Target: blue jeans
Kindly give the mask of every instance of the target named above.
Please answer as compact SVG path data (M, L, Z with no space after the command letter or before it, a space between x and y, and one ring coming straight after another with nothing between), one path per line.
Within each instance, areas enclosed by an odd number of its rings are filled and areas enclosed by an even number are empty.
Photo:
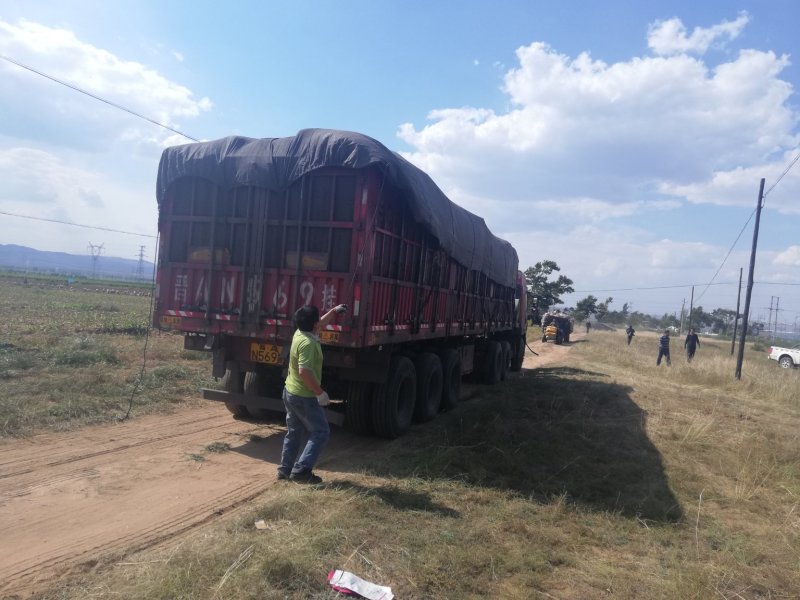
M666 361L667 365L671 365L670 354L670 353L669 349L665 349L661 348L659 350L659 354L657 360L657 366L661 365L662 357L666 358Z
M315 397L308 398L291 394L284 388L283 393L283 401L287 412L286 417L287 431L284 439L280 466L279 471L287 475L311 471L316 463L329 438L330 430L324 411ZM302 453L298 460L297 457L302 439L307 432L308 438Z

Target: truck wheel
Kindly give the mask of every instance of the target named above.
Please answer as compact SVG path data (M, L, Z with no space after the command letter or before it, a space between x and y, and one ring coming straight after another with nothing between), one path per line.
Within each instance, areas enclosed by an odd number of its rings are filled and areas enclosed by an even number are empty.
M232 393L243 393L243 381L242 372L237 368L227 369L222 379L222 384L224 391ZM250 414L246 406L237 403L229 402L225 402L225 406L235 418L248 418Z
M500 375L501 381L504 381L511 366L512 352L510 343L507 341L501 341L502 357L502 369Z
M778 362L781 368L787 369L793 367L793 362L791 357L787 355L783 355L785 356L781 356Z
M416 397L416 375L413 363L406 357L399 356L392 358L387 382L378 386L373 412L373 424L376 436L393 439L405 433L410 427L412 419Z
M451 410L459 403L462 376L460 355L455 349L446 349L440 355L440 359L442 366L443 381L441 407L444 410Z
M366 382L350 382L348 387L345 408L345 427L355 434L362 435L371 435L373 432L372 417L372 404L374 392L374 388L373 384Z
M282 389L276 389L276 382L268 377L266 373L249 371L245 375L243 388L244 394L253 396L264 397L281 397ZM258 418L268 421L282 420L285 415L284 411L271 410L263 408L248 408L244 407L249 413Z
M490 340L486 346L486 350L485 363L483 377L483 382L492 385L498 383L501 379L503 358L502 348L500 343L494 340Z
M414 413L414 422L426 422L435 418L439 411L442 399L443 379L442 365L438 355L431 353L422 353L417 356L415 363L417 382L417 395Z
M510 371L514 372L518 372L521 370L526 348L525 339L521 334L514 346L514 355L511 361Z

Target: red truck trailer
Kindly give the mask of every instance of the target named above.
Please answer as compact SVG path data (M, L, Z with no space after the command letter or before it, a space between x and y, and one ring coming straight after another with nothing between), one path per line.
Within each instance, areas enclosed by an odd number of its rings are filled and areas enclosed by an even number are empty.
M524 354L527 312L524 276L518 271L518 256L510 244L492 235L482 219L451 202L425 173L372 138L351 132L307 128L293 137L260 139L236 137L166 148L160 161L157 185L160 236L153 326L185 333L184 348L213 352L213 376L222 378L224 391L203 389L204 398L224 402L235 416L258 416L261 410L283 410L281 399L286 360L293 332L292 315L299 306L314 304L323 312L342 302L350 309L320 333L324 357L323 382L332 399L327 418L360 433L392 438L404 433L414 421L426 421L457 404L462 376L472 374L485 383L501 382L508 370L520 370Z

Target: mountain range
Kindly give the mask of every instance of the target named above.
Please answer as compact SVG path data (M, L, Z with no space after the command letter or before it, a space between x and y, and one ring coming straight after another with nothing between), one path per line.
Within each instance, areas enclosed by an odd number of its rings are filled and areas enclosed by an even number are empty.
M43 251L24 246L0 244L0 269L11 269L17 271L118 278L134 280L139 279L148 280L152 278L154 264L148 261L122 258L100 255L96 257L89 255L77 255L60 252Z

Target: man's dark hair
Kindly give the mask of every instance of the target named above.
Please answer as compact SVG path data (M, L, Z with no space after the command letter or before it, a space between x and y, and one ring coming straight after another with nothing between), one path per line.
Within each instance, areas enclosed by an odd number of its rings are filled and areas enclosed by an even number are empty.
M307 305L298 309L294 314L294 322L298 329L305 332L311 332L315 324L320 320L319 311L316 306L311 305Z

